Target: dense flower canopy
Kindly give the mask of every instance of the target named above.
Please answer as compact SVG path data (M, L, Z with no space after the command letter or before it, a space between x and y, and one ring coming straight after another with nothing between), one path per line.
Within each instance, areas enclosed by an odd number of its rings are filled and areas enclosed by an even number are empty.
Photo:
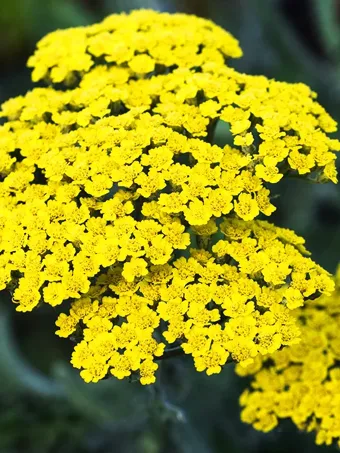
M334 151L340 150L340 143L326 135L336 130L336 123L315 100L316 95L304 84L290 84L239 73L227 65L228 58L242 56L237 40L208 20L182 14L173 15L144 10L108 17L101 24L51 33L38 44L38 49L29 60L35 82L41 79L48 84L2 104L0 134L0 289L9 288L19 311L30 311L41 302L66 308L57 321L59 336L72 336L77 342L72 360L86 381L97 381L111 373L119 379L137 372L143 384L154 383L155 361L171 343L193 356L197 370L215 374L230 359L249 364L260 353L264 354L297 342L300 333L290 312L309 299L334 290L329 275L309 258L302 239L292 232L255 219L261 215L270 216L276 208L270 201L270 186L290 174L318 182L337 181ZM222 148L213 143L213 131L218 121L230 134L230 142Z
M127 67L132 73L143 75L155 71L164 73L166 68L171 69L175 66L183 68L201 68L207 61L223 65L226 57L238 58L243 55L237 40L227 32L212 22L204 19L184 14L170 14L147 10L138 10L128 14L112 15L108 17L101 23L89 26L63 30L59 30L48 35L39 42L37 52L28 60L28 66L34 68L32 75L33 82L47 77L54 83L64 82L68 83L73 80L74 72L79 73L87 72L100 63L105 63L110 65Z
M340 393L340 339L339 335L340 319L340 267L336 275L337 291L330 297L322 297L314 301L310 301L305 307L294 312L301 331L301 341L297 344L262 358L258 356L255 362L249 367L238 366L238 372L242 375L254 375L251 384L251 388L244 393L241 398L242 412L242 420L263 431L269 431L276 427L281 419L291 419L297 427L304 430L316 432L316 443L329 445L336 440L340 446L340 413L339 409Z
M165 347L165 340L168 344L179 343L186 354L192 355L198 371L206 370L207 374L218 373L229 358L244 364L251 363L257 354L277 351L282 345L290 345L299 341L300 331L289 311L303 305L305 299L321 292L332 291L332 285L325 273L299 251L303 241L288 230L278 228L262 221L244 222L232 220L224 220L219 228L227 238L214 244L210 253L211 234L217 231L215 223L211 225L212 232L197 230L198 237L207 243L205 249L190 249L190 256L176 259L170 264L152 265L148 273L144 260L140 258L133 259L124 265L123 273L120 264L104 274L100 274L88 294L72 303L69 315L61 314L57 322L60 336L77 335L82 324L84 338L75 348L72 359L73 366L85 368L81 373L85 380L96 381L106 376L109 371L118 378L130 375L132 371L143 370L143 359L150 364L154 356L161 356ZM136 224L135 235L144 224L149 225L150 219ZM158 329L164 338L161 342L156 342ZM137 271L144 279L133 279ZM123 355L118 355L118 349L124 351ZM167 226L180 225L176 222ZM147 382L145 376L141 382Z

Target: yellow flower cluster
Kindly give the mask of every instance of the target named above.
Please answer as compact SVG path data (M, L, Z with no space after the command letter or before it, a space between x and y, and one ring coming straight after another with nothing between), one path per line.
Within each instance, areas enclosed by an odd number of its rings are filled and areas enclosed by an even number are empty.
M337 284L337 291L330 297L323 296L315 301L309 301L304 308L298 310L294 313L301 330L301 341L297 344L263 357L258 356L253 364L247 367L237 366L237 370L240 375L254 375L251 382L251 388L245 391L241 397L240 401L243 408L241 417L244 422L252 424L256 429L267 432L276 427L281 419L291 419L296 426L300 429L316 433L316 443L329 445L336 441L340 446L340 369L339 365L340 357L340 339L339 335L340 321L340 267L336 275Z
M254 220L261 214L268 216L274 211L268 186L292 174L320 182L337 181L334 151L340 150L340 143L325 134L336 130L336 123L315 100L315 94L304 84L289 84L242 74L227 66L226 58L242 56L236 39L209 21L182 14L173 15L142 10L130 14L114 15L93 26L60 31L45 36L28 62L33 69L33 80L43 80L50 84L3 103L0 115L4 121L0 128L0 290L9 287L18 311L30 311L42 301L56 307L66 300L72 304L70 315L62 314L58 321L61 336L75 335L78 342L72 361L87 381L96 381L111 373L120 378L138 371L142 383L154 382L155 357L162 356L164 350L163 335L168 343L183 343L183 351L193 355L197 369L218 372L230 356L235 360L247 363L259 353L271 352L298 339L298 332L289 314L290 310L303 305L307 298L332 291L332 282L324 271L307 258L302 239L291 232ZM218 121L230 132L231 144L221 147L213 143L212 134Z
M55 83L65 82L72 83L76 77L81 75L100 63L110 65L128 67L133 75L142 76L163 73L175 66L186 68L200 68L208 61L222 66L227 58L237 58L243 55L236 39L227 32L208 20L184 14L176 14L160 13L149 10L137 10L127 14L111 15L102 22L94 25L57 31L49 34L41 40L35 53L28 61L28 66L34 68L32 76L34 82L46 78Z
M165 344L176 344L193 357L196 369L210 374L219 373L229 358L244 364L252 363L257 355L276 351L283 345L291 345L299 341L300 332L290 311L304 304L306 299L321 293L330 293L333 289L333 282L324 271L303 255L303 240L289 230L278 228L264 221L244 222L225 218L220 227L225 238L210 246L218 229L215 223L196 232L200 241L206 243L204 248L190 249L190 256L177 258L171 263L152 265L148 272L143 258L132 259L124 267L118 265L99 275L87 294L71 304L69 315L61 314L56 322L59 327L57 334L63 337L78 336L83 339L75 348L72 358L73 366L84 369L80 373L86 381L97 381L105 377L109 372L119 379L138 371L143 384L152 383L157 365L154 361L164 353ZM135 280L136 273L146 278Z

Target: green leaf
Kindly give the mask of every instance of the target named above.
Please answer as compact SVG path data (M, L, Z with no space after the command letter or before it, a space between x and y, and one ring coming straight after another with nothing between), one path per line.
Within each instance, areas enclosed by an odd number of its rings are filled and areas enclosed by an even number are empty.
M56 380L62 387L69 401L74 408L85 416L94 420L107 423L114 422L115 426L121 426L122 430L125 426L129 425L131 429L140 425L147 419L146 404L147 394L144 388L137 382L131 383L126 380L120 381L114 378L103 380L94 384L87 384L79 377L79 372L73 369L72 366L60 362L55 365L53 372Z
M318 27L324 47L329 56L334 60L334 57L339 58L340 56L340 30L339 25L337 19L337 6L335 0L313 0L314 7L315 11L315 16L318 23Z
M61 388L52 380L42 374L29 365L19 351L12 333L9 314L5 307L0 304L0 380L3 391L10 390L27 390L32 393L42 396L49 397L61 397L63 393Z

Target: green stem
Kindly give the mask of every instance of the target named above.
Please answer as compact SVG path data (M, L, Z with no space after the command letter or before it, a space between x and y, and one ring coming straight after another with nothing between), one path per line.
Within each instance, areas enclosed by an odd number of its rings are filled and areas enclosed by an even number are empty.
M213 144L213 141L216 128L218 121L217 117L216 119L213 119L208 128L208 130L207 141L211 144Z
M170 358L181 356L182 356L185 354L181 346L176 346L178 347L170 348L165 350L162 356L154 358L156 359L154 360L164 360Z

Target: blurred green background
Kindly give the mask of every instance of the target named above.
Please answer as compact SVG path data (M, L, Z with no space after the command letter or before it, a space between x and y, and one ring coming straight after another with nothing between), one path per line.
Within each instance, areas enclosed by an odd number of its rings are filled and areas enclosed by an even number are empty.
M72 345L54 335L56 314L50 306L29 314L16 314L7 294L2 292L0 310L0 453L217 453L332 452L336 449L315 447L312 435L298 432L289 422L265 436L239 421L238 397L247 382L235 376L232 364L221 375L209 377L195 372L190 359L182 358L162 362L157 386L145 389L137 383L120 382L114 379L97 384L84 384L69 363ZM36 41L48 32L58 28L89 24L100 20L108 14L138 8L153 8L158 10L187 12L210 18L233 33L240 40L244 53L243 59L234 63L237 69L248 73L261 74L285 81L301 81L310 85L319 95L319 100L336 119L340 121L340 0L37 0L0 0L0 102L31 89L30 74L25 65L28 56L33 52ZM340 189L332 185L317 185L291 180L278 185L276 204L278 209L271 220L279 225L292 228L305 237L315 260L333 272L340 257ZM224 141L222 136L215 139Z

